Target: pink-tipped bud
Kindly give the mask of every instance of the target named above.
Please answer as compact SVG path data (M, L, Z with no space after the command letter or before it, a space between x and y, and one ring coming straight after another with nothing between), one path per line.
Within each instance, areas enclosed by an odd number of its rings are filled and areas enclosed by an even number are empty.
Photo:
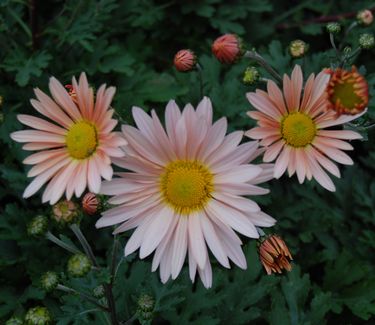
M233 63L242 56L244 52L241 39L237 35L233 34L225 34L216 39L212 45L212 52L215 56L221 63L225 63L229 64Z
M194 52L188 49L184 49L177 52L174 58L174 65L177 70L181 72L187 72L193 70L195 67L197 62L195 53Z
M357 15L357 19L359 23L365 26L368 26L372 24L373 20L373 15L371 11L367 9L366 9L359 11Z
M89 215L94 215L98 210L99 202L100 204L98 197L93 193L89 192L85 194L82 200L82 208L85 213Z

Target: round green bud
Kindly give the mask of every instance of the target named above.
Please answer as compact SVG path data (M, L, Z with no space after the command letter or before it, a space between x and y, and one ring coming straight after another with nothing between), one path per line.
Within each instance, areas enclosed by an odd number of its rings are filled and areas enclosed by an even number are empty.
M47 325L52 324L52 317L50 313L47 308L39 306L35 307L28 310L25 317L25 325Z
M332 34L336 34L340 33L341 29L341 25L337 22L330 22L332 23L328 23L326 26L327 31Z
M146 312L150 312L153 311L155 305L155 301L154 298L149 295L145 294L143 294L139 297L138 301L138 305L139 309Z
M23 320L21 318L14 316L13 317L6 321L5 325L23 325Z
M369 49L373 48L375 43L374 36L374 35L369 33L365 33L361 35L360 34L359 41L360 47L363 49Z
M39 216L34 217L28 225L27 227L27 231L28 235L36 237L41 236L45 234L48 228L48 219L47 217L42 215L37 215Z
M94 288L93 292L93 296L98 299L100 299L104 297L105 295L105 289L103 285L100 285L95 288Z
M302 40L297 40L299 39L292 41L289 45L289 51L290 55L294 58L300 58L304 56L307 52L309 48L309 45L305 42Z
M41 276L40 282L42 289L46 291L46 292L50 292L54 290L57 286L59 282L59 277L57 273L50 271L48 271Z
M247 67L245 71L242 79L244 84L247 85L252 85L256 84L259 80L260 78L260 74L258 70L255 67L251 66L252 67Z
M92 265L91 262L87 256L82 254L77 254L70 257L67 264L67 270L69 274L73 277L82 277L86 275L91 269Z

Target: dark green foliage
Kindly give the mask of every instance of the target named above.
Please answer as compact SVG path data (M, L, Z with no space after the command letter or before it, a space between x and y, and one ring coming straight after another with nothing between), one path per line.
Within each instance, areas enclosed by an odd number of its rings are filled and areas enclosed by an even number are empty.
M318 17L356 11L373 5L373 1L301 1L237 0L229 2L216 0L188 1L145 0L33 1L5 0L0 2L0 95L4 99L0 111L4 118L0 126L0 157L0 324L15 316L23 317L28 309L41 305L46 306L58 324L108 324L109 317L94 305L79 296L56 290L47 295L39 287L40 276L47 271L56 271L64 284L88 295L96 288L111 281L109 269L93 270L83 279L73 279L63 274L70 254L43 238L33 238L27 235L27 224L37 215L50 215L50 206L40 204L40 194L25 201L21 194L29 181L26 177L27 168L21 163L27 154L9 138L9 133L22 128L15 114L34 112L29 103L34 86L47 91L48 79L52 74L66 84L71 83L71 76L86 70L90 82L96 87L103 83L116 86L117 91L113 105L122 123L131 123L130 110L134 104L147 110L154 108L161 114L167 101L174 97L179 104L197 103L201 96L197 72L178 74L172 67L173 56L180 48L190 48L195 51L203 68L203 92L212 99L216 117L227 115L230 129L249 129L254 123L245 114L251 108L244 94L255 86L244 86L241 80L246 67L253 63L244 59L233 66L222 66L210 53L211 42L222 33L233 32L243 37L248 48L254 47L281 73L289 73L295 63L301 64L306 75L329 66L334 56L323 23L306 23ZM114 292L119 318L124 321L132 317L139 318L138 302L141 295L148 295L156 301L151 313L155 324L264 324L279 325L372 324L375 314L375 171L374 127L367 132L363 129L367 142L355 141L352 155L355 165L342 168L342 180L334 179L338 191L331 194L312 182L299 185L296 178L270 181L271 195L257 198L264 210L279 221L273 230L283 236L294 256L293 271L281 276L267 276L260 265L254 241L243 239L248 265L246 272L235 267L227 271L213 262L214 274L213 287L207 291L198 280L191 284L186 266L176 281L162 285L157 274L151 273L151 258L141 261L134 255L123 260L121 248L117 257L122 263L118 266ZM95 230L95 217L84 217L81 227L92 244L101 266L109 263L112 241L111 230ZM375 95L374 51L361 52L356 61L369 83L371 96ZM288 44L295 39L302 39L310 45L306 58L293 60L288 52ZM51 226L53 233L68 245L79 245L68 228L62 229ZM360 33L374 32L374 27L357 27L344 43L356 49ZM360 122L369 123L375 119L374 99L370 99L368 114ZM125 234L119 238L122 248L130 234ZM344 29L352 22L351 18L340 21ZM270 77L264 69L257 67L263 77ZM97 298L99 303L106 304L105 298Z

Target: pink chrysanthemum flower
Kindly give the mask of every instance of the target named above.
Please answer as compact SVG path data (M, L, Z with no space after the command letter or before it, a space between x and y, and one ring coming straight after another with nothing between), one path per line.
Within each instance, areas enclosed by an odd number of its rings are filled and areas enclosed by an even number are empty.
M34 165L28 173L28 177L36 177L26 189L23 195L26 198L36 193L44 184L48 184L43 194L42 201L52 204L56 203L64 193L69 201L74 194L79 197L87 186L91 192L99 193L101 183L101 176L109 181L112 177L111 157L122 157L125 153L118 147L127 143L121 136L112 131L118 122L112 118L114 110L109 108L115 91L114 87L106 88L105 84L99 88L94 101L94 91L89 85L85 74L81 73L79 84L74 77L72 82L75 95L74 101L67 91L54 76L50 79L49 86L52 98L38 89L34 89L37 99L31 99L31 104L39 112L51 121L28 115L18 114L18 120L22 123L35 129L18 131L11 134L11 138L18 142L25 143L23 150L40 151L29 156L24 160L24 164Z
M126 125L122 129L129 146L124 147L126 154L125 158L114 159L114 163L132 172L119 173L120 178L104 183L101 192L107 195L115 195L108 202L119 206L105 212L95 226L102 227L121 224L113 233L120 233L136 227L125 248L125 255L129 255L140 248L140 258L145 258L155 250L152 266L154 272L160 265L160 274L162 282L166 282L169 278L175 279L179 274L188 252L190 276L193 282L197 269L205 286L210 288L212 281L212 274L207 245L218 261L225 267L230 267L228 258L241 268L246 269L246 260L241 248L242 242L233 230L252 238L259 238L256 226L268 227L273 225L275 220L261 211L256 203L241 196L267 194L268 190L255 186L273 177L273 164L252 165L248 163L261 153L256 142L251 142L239 145L244 133L240 131L234 132L226 136L227 120L223 118L212 124L212 109L210 99L204 98L195 110L190 104L181 112L173 100L168 103L165 115L166 133L154 110L149 117L141 108L133 108L133 116L138 128Z
M306 177L309 181L313 176L318 183L328 190L335 191L335 187L332 181L323 168L335 176L340 178L340 172L338 168L331 160L348 165L354 164L352 159L341 150L353 150L353 146L343 140L361 139L361 135L356 132L348 130L324 130L326 128L343 124L357 118L360 115L337 117L337 113L327 109L326 88L331 76L323 71L315 77L313 73L306 82L302 97L303 77L301 69L297 64L292 73L291 79L285 74L283 81L283 93L273 81L269 80L267 86L267 92L258 89L255 93L248 93L247 96L250 102L258 111L251 111L247 114L258 121L258 126L246 132L247 136L254 139L259 139L261 145L267 147L263 158L264 162L271 162L276 159L274 173L274 178L279 178L287 169L290 177L296 172L299 182L303 183Z

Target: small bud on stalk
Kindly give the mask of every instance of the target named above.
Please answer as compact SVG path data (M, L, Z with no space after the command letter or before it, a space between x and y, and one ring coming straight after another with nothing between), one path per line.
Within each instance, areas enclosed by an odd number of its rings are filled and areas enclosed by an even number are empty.
M327 31L332 34L339 34L341 31L341 25L339 23L335 22L331 22L330 24L329 22L326 26Z
M82 277L84 276L91 270L92 266L91 262L88 257L82 254L77 254L70 257L67 264L67 270L69 274L73 277Z
M247 67L245 71L242 79L244 84L247 85L252 85L256 84L259 80L260 78L260 74L256 67L252 66L251 67Z
M27 232L29 236L33 236L35 237L42 236L47 232L48 226L48 219L46 216L40 215L35 217L34 217L28 225L27 228Z
M282 273L283 268L284 270L291 271L292 267L290 263L293 259L289 250L282 238L277 235L271 235L263 237L259 240L260 243L258 248L260 259L268 275L275 273Z
M289 51L290 55L294 58L300 58L304 56L307 52L309 48L309 45L302 40L295 40L291 42L289 46Z
M51 271L47 271L47 272L43 274L40 280L41 288L47 292L50 292L54 290L57 286L59 282L59 278L57 273Z
M25 325L47 325L52 324L52 318L50 313L47 308L39 306L35 307L28 310L25 317Z
M93 215L97 213L100 206L100 201L97 195L93 193L89 192L85 194L82 200L82 208L85 213L89 215Z
M52 209L53 211L52 217L55 221L61 225L70 224L76 223L79 219L79 212L77 204L76 204L72 201L66 200L62 200L54 205Z
M366 9L359 11L357 15L357 19L358 23L364 26L368 26L372 24L373 20L373 15L371 11L367 9Z
M22 325L24 324L22 319L18 317L14 316L13 317L6 321L5 324L6 325Z
M361 35L360 34L359 41L360 47L363 49L367 49L365 50L371 49L373 48L375 43L374 36L374 35L369 33L365 33Z
M105 295L105 289L103 285L101 285L97 286L97 287L93 289L93 296L98 299L100 299L104 297Z
M139 297L138 302L138 307L137 311L138 317L141 322L141 323L145 323L150 322L153 318L153 314L155 303L155 302L154 298L149 295L145 294L143 294Z
M184 49L177 52L174 58L174 65L177 70L181 72L187 72L191 71L196 68L197 60L195 53L189 49Z
M233 34L225 34L216 39L212 45L212 52L217 59L222 63L231 64L238 60L238 59L242 57L245 52L243 47L243 43L241 39L237 35Z

